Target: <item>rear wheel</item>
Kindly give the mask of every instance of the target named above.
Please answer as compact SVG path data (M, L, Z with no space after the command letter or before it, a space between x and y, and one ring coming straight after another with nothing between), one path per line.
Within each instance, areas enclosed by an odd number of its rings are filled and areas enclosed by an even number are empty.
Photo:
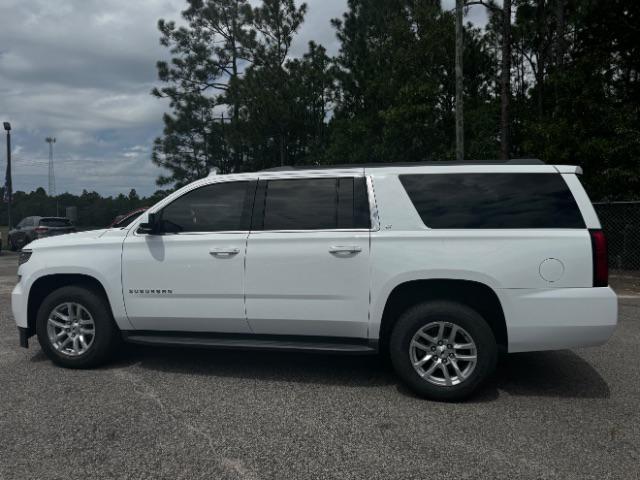
M434 301L420 304L409 309L399 318L393 329L390 342L390 354L393 365L398 374L410 388L420 396L437 400L460 400L471 394L494 370L497 356L496 342L492 331L483 318L474 310L464 305L448 301Z
M58 365L70 368L89 368L97 366L107 361L119 340L118 330L112 318L106 299L95 291L79 286L67 286L54 291L45 298L39 309L36 322L36 331L40 345L49 358Z

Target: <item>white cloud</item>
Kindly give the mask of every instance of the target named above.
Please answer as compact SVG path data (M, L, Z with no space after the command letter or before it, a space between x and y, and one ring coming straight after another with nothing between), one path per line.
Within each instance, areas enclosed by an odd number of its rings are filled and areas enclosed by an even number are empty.
M55 136L54 157L57 191L81 192L84 188L106 194L127 193L132 187L144 195L156 190L155 179L162 172L149 161L153 139L162 132L162 113L168 109L166 103L151 96L150 91L156 80L155 61L168 56L167 50L159 45L158 18L180 20L180 13L188 4L183 0L1 0L0 8L0 121L11 121L14 158L14 188L26 190L47 185L48 148L44 141L45 136ZM292 47L291 55L304 54L310 39L324 45L330 55L337 53L339 47L330 19L343 16L347 0L307 0L308 10L306 20ZM480 8L473 7L466 20L487 18ZM0 171L4 171L4 155L1 156ZM443 5L453 4L453 0L444 0Z

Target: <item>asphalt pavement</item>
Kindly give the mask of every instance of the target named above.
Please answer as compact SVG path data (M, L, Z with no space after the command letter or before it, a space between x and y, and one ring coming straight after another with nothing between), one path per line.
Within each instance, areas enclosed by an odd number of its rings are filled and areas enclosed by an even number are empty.
M283 353L197 350L125 346L110 366L90 371L65 370L51 365L32 337L29 350L20 348L10 308L10 292L15 282L16 256L3 251L0 257L0 479L428 479L640 479L640 300L631 290L620 301L620 324L611 341L599 348L505 355L491 381L469 401L457 404L437 403L417 398L397 381L389 367L376 357L362 357Z

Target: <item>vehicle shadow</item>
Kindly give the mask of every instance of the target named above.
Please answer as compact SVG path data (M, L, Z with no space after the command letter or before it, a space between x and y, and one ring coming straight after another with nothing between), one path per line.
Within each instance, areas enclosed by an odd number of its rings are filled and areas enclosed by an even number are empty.
M497 398L501 390L509 395L516 396L571 398L608 398L610 394L609 386L599 373L588 362L571 350L532 352L512 354L506 354L501 357L494 375L470 401L475 402L491 401Z
M134 364L140 368L179 374L218 377L249 378L262 381L279 381L362 387L396 385L399 392L407 396L416 397L411 391L398 381L389 362L379 356L358 356L256 351L207 350L161 347L149 347L125 345L111 368L119 368ZM611 393L606 382L590 364L573 351L563 350L502 355L495 373L481 389L470 399L470 403L493 401L499 397L501 391L514 396L534 396L568 398L607 398Z
M174 347L151 347L136 345L125 345L115 361L108 367L121 368L127 365L135 365L140 368L175 374L196 375L215 377L248 378L263 381L276 381L361 387L371 387L396 384L397 380L391 369L378 355L339 355L312 353L272 352L268 351L199 349Z

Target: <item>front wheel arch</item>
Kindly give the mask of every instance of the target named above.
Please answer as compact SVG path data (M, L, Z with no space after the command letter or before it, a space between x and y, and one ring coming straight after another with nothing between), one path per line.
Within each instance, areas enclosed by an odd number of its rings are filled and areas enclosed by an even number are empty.
M57 365L68 368L92 368L104 364L115 352L121 340L120 333L114 321L104 296L94 289L73 284L58 288L50 292L39 307L36 320L36 333L41 347L45 354ZM72 342L72 348L68 345Z
M40 306L45 298L52 292L62 287L74 285L92 290L102 296L109 309L109 313L113 319L113 312L105 289L102 283L97 279L89 275L81 274L51 274L38 278L31 286L29 293L27 311L28 332L29 336L35 334L35 329L37 314Z

